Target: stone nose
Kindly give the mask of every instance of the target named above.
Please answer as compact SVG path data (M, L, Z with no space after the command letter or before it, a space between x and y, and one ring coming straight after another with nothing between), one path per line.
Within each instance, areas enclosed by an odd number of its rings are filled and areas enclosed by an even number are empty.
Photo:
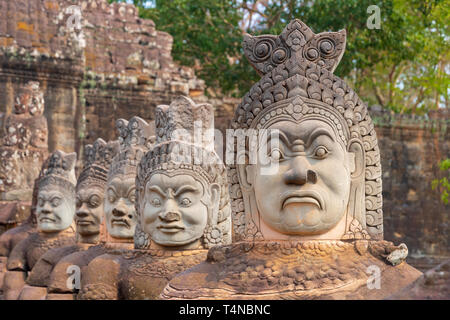
M80 208L76 210L76 216L80 218L87 217L89 214L89 210L88 212L87 205L84 203L83 203Z
M76 216L79 218L83 218L88 216L90 214L86 211L88 210L81 209L80 207L80 209L76 211Z
M121 217L126 215L128 210L127 211L127 207L124 202L122 198L117 202L117 205L113 208L112 213L115 217Z
M49 202L47 201L46 201L40 210L40 213L43 214L49 214L53 212L53 210Z
M317 175L315 171L311 169L310 165L306 157L302 156L295 156L291 161L289 170L284 173L284 179L286 184L290 184L301 185L305 184L308 182L313 184L317 182Z
M169 222L180 221L181 219L181 215L179 212L178 207L175 201L171 199L166 200L166 205L159 215L159 217L162 221Z

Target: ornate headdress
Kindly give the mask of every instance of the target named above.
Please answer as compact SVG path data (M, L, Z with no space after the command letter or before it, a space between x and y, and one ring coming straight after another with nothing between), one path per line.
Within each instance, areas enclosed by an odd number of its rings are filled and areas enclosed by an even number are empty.
M106 143L103 139L99 138L92 145L90 144L85 146L84 161L84 167L77 181L77 189L78 189L86 185L92 186L93 185L97 186L103 190L106 186L108 174L113 157L119 152L119 143L117 140Z
M357 211L353 213L350 231L363 233L363 237L383 238L383 230L380 158L376 135L372 121L367 111L367 107L350 87L342 80L332 73L339 63L345 48L346 34L344 30L337 32L324 32L316 35L300 20L295 19L289 23L279 36L267 35L253 37L249 35L245 36L243 45L245 54L252 65L262 76L261 80L254 84L236 110L232 125L234 129L255 129L266 128L275 121L285 119L318 118L329 123L347 151L352 141L359 140L364 148L365 169L359 178L363 187L355 190L366 201L356 205ZM239 181L236 166L231 166L229 173L230 177L234 230L236 237L253 238L258 234L255 224L245 214L243 194Z
M37 181L37 185L39 190L41 190L49 186L57 186L62 191L74 197L75 193L76 178L74 169L76 160L76 152L68 154L59 150L55 150L57 151L53 152L46 163L46 167L43 168Z
M214 111L212 106L208 104L196 104L189 98L180 96L169 105L159 105L156 110L156 144L142 159L139 166L136 182L136 213L140 214L139 204L141 200L146 183L153 174L164 172L165 173L176 172L201 177L206 184L217 183L220 187L220 201L217 215L209 216L203 239L203 243L206 248L218 244L227 244L231 242L231 223L228 188L226 169L218 155L214 150ZM149 235L142 231L138 222L135 240L135 247L140 249L147 248L149 244Z
M151 146L154 137L151 135L152 131L151 125L139 117L135 116L128 121L124 119L120 119L116 121L116 128L118 129L119 135L118 141L120 145L118 154L113 158L108 175L108 181L117 174L130 175L135 176L138 164L143 155Z

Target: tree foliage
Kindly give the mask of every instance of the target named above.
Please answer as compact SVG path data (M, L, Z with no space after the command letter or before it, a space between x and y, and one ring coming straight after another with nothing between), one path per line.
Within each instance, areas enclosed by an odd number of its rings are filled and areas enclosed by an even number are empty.
M448 177L444 177L440 179L434 179L432 182L432 188L433 190L440 189L441 191L441 201L446 204L448 204L449 200L450 186L450 182ZM439 163L439 167L440 165L440 170L445 172L450 173L450 159L448 158Z
M368 104L377 104L395 111L420 113L441 106L448 107L449 69L449 40L450 2L443 0L294 0L149 0L133 0L139 8L141 17L152 19L156 24L158 30L166 31L174 37L173 57L182 64L195 67L198 76L204 79L209 88L226 94L243 95L258 78L243 55L241 43L243 33L247 32L255 35L264 33L279 34L291 19L300 18L316 32L346 29L347 33L346 51L335 73L350 83ZM371 4L380 7L380 29L369 29L366 22L371 14L366 10Z

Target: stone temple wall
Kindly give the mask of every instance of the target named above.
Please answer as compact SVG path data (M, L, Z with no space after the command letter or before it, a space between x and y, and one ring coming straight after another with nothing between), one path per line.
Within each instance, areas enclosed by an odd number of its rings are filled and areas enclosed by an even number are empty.
M431 180L448 176L448 172L439 171L439 162L450 157L450 119L448 110L431 111L427 117L391 115L387 112L370 112L375 124L380 147L383 177L383 197L384 229L385 239L397 242L403 242L407 244L410 252L410 262L418 267L423 264L425 270L428 264L432 265L441 260L441 257L450 256L450 244L449 219L450 205L446 205L440 201L440 193L431 189Z
M152 119L156 105L169 103L178 94L188 95L198 100L203 100L204 82L196 78L192 69L176 65L171 58L172 37L164 32L156 31L153 21L139 19L137 9L132 5L120 3L108 4L106 0L91 0L87 1L73 0L0 0L0 88L0 112L11 113L14 98L19 87L29 80L39 81L46 101L45 114L48 120L49 134L49 150L61 149L66 152L81 151L84 144L92 142L99 136L105 139L115 138L114 122L118 117L128 118L132 115L138 115L148 120Z
M91 143L98 137L109 139L115 138L114 122L118 118L128 118L137 115L147 120L153 120L155 107L159 104L168 104L178 94L188 95L198 102L209 101L215 108L215 126L222 131L229 127L229 122L240 99L226 98L207 98L203 95L204 82L196 77L193 70L174 63L171 56L172 38L169 34L157 31L152 21L139 19L137 9L131 5L117 3L108 5L106 0L0 0L0 112L11 113L18 88L29 80L38 80L44 92L45 104L45 115L48 121L50 152L58 148L66 152L81 151L84 144ZM384 221L385 238L397 242L406 242L412 255L420 258L420 253L430 256L449 256L448 207L441 203L437 192L431 190L431 180L444 174L439 171L438 162L450 156L449 137L449 114L444 112L435 112L426 117L401 117L374 110L370 112L375 122L380 146L383 171ZM80 6L81 11L80 28L68 28L76 22L72 5Z

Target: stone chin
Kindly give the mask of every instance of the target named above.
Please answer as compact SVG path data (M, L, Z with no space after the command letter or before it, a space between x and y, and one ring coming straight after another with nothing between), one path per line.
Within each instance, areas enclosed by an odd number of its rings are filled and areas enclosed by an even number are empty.
M192 234L184 230L177 231L179 232L168 234L164 234L163 232L157 231L153 232L152 236L152 240L159 245L171 247L188 245L200 239L201 235Z
M306 203L290 203L283 208L280 212L280 217L278 221L273 221L265 219L266 224L279 232L284 234L301 236L316 235L320 235L325 233L337 225L344 215L345 214L333 217L332 221L327 222L323 221L326 213L314 204Z
M108 232L113 238L128 239L133 238L135 231L136 224L131 225L121 221L108 221L107 226Z

